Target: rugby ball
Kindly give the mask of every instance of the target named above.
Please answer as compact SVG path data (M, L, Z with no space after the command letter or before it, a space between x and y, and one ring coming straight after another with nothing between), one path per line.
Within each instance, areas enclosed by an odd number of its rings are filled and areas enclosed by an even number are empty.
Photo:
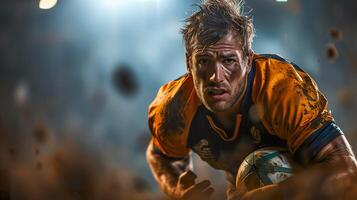
M236 182L236 186L238 190L243 191L248 191L268 185L281 182L282 181L293 175L294 171L298 168L298 164L293 160L291 153L287 149L275 147L269 147L265 148L259 149L251 153L244 159L239 168L237 173Z

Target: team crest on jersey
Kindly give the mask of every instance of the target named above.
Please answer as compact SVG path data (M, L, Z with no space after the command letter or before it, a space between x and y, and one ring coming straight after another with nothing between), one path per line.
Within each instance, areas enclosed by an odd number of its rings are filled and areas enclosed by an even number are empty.
M208 142L206 139L201 139L193 148L197 153L203 160L213 160L215 159Z
M257 144L259 144L261 141L261 131L257 128L254 126L252 126L250 130L250 134L253 139L253 142Z

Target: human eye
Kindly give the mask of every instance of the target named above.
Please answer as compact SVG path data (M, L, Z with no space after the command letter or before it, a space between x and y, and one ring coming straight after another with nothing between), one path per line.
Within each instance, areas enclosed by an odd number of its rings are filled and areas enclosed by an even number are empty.
M209 59L205 58L199 58L197 62L198 62L199 65L207 65L209 63Z
M226 65L230 65L234 63L235 61L236 63L236 60L232 58L225 58L223 61L224 64Z

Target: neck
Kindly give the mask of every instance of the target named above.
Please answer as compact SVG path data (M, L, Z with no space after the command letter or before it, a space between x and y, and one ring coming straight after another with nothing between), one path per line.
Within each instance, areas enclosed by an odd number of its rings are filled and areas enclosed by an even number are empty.
M234 128L235 124L236 116L238 112L240 106L244 96L246 92L247 84L247 76L243 82L244 86L243 88L242 86L242 91L240 92L240 96L238 97L236 101L231 108L227 111L223 112L219 112L215 113L215 115L217 119L224 127L226 129L230 130Z

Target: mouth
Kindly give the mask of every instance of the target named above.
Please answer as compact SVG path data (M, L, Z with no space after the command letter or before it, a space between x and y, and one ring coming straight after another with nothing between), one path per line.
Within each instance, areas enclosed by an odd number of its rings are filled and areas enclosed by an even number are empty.
M228 91L226 89L222 88L207 88L206 91L207 97L208 95L211 99L218 100L223 100L226 96L227 94L228 96Z

